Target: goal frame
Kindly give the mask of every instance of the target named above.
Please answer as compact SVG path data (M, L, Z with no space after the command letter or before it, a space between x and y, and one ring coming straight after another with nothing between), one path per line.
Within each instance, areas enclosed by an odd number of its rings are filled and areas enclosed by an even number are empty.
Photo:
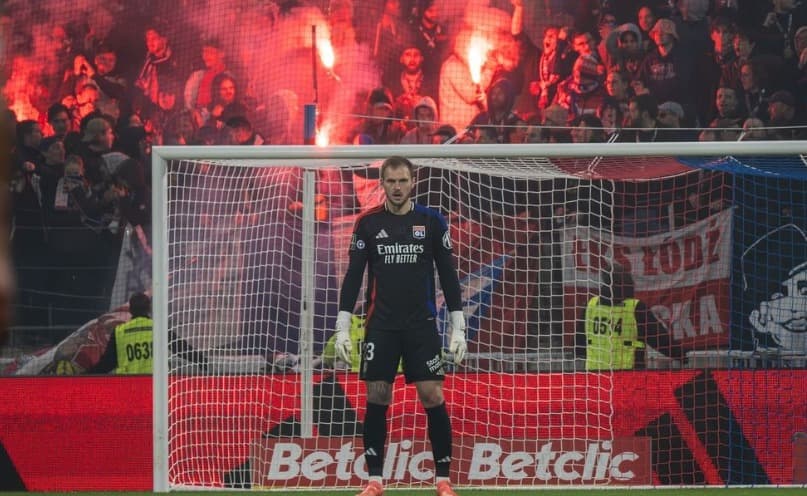
M378 160L394 155L403 155L411 159L434 158L462 158L575 157L579 158L661 156L747 156L800 155L807 154L807 141L760 141L756 142L690 142L561 144L410 145L379 145L357 146L352 145L319 147L309 145L244 147L240 146L153 146L152 151L152 168L153 298L153 491L169 492L168 399L168 247L167 217L168 163L173 160L247 160L240 166L255 167L277 164L289 165L290 161L298 162L303 170L303 205L314 205L317 169L334 166L332 161L357 160ZM301 416L302 437L313 437L313 321L314 295L313 274L315 221L313 208L304 208L302 212L302 268L303 286L300 304L301 326L300 356L302 393Z

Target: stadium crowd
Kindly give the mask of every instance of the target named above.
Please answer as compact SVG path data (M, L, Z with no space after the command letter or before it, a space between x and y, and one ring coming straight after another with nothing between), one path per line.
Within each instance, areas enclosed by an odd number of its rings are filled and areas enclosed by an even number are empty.
M377 0L378 6L346 0L330 3L327 18L337 52L350 41L365 47L375 73L352 97L349 115L332 135L331 143L380 144L629 142L715 140L803 140L807 94L807 6L793 0L587 0L573 1L490 0L500 19L496 28L483 31L485 48L475 49L476 26L446 18L439 0ZM74 325L106 308L125 226L138 226L148 239L151 145L263 145L301 143L298 133L279 134L272 124L288 108L276 108L278 97L259 94L261 73L253 73L229 40L204 35L182 16L191 11L209 18L220 15L204 0L180 2L184 8L155 0L147 2L120 2L103 30L96 28L100 6L80 21L61 22L57 10L9 2L3 14L7 42L2 71L14 146L12 161L13 249L19 281L18 322L33 326L56 321ZM300 9L320 7L316 1L263 2L269 30ZM76 312L65 295L89 295L92 304L82 303L83 312ZM42 308L61 308L65 315L46 315ZM541 17L542 35L527 22ZM48 304L51 295L58 295L59 304Z

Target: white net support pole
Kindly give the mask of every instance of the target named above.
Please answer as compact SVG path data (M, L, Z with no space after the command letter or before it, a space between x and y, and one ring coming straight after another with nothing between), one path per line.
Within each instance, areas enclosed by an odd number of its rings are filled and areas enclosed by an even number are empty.
M167 170L168 164L166 159L160 156L159 152L154 152L152 166L153 173L152 187L153 222L152 229L153 245L160 253L152 258L153 281L152 286L152 310L154 319L153 348L154 357L153 362L153 486L155 492L165 492L169 490L168 472L169 468L169 397L168 390L169 354L167 285L168 287L167 224Z
M314 319L314 266L315 220L314 209L306 208L303 212L302 237L302 265L303 287L301 306L300 364L302 377L301 408L301 434L303 438L313 438L313 412L314 404L313 379L314 337L313 333ZM305 170L303 177L303 199L304 205L313 205L315 201L316 187L316 170Z

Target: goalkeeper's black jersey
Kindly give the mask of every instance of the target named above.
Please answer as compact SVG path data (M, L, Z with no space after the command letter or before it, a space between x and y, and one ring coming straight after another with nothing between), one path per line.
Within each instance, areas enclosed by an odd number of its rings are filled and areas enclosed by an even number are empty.
M406 330L433 325L436 314L434 271L436 267L449 311L461 310L461 294L453 257L450 237L445 219L436 211L413 203L412 209L404 215L396 215L388 211L385 203L362 214L356 221L351 241L349 266L341 289L339 310L353 312L361 285L365 266L368 272L366 301L367 307L366 328L384 330Z

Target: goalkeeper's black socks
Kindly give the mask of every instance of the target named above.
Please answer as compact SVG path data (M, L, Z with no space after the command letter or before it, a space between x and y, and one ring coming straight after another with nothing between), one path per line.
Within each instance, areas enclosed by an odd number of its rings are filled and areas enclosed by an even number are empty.
M428 420L428 432L432 447L433 455L435 461L436 475L439 478L447 478L449 475L449 469L451 460L452 444L452 435L449 417L445 402L435 407L425 409Z
M387 420L386 416L389 405L382 405L368 402L364 421L363 438L365 459L369 476L382 476L383 468L383 460L387 431Z

